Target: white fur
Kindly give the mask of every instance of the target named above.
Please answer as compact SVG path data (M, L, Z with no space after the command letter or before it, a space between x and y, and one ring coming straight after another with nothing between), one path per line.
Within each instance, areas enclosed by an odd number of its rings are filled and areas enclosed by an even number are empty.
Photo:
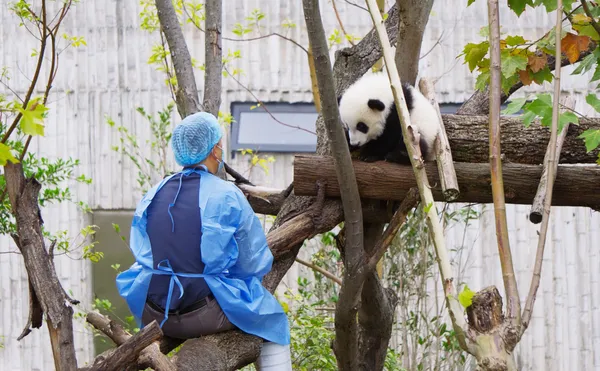
M392 91L387 74L382 72L365 74L345 91L340 101L339 108L341 119L348 129L351 145L356 146L361 146L378 137L384 131L386 119L390 112L390 108L394 100ZM437 112L426 97L413 87L411 87L413 108L410 113L411 123L417 127L421 136L428 144L429 148L433 149L433 145L440 128L440 124ZM382 112L370 109L367 104L369 99L377 99L383 102L387 108ZM369 132L365 134L357 130L356 126L360 122L364 122L369 128ZM432 161L436 156L432 153L425 161Z

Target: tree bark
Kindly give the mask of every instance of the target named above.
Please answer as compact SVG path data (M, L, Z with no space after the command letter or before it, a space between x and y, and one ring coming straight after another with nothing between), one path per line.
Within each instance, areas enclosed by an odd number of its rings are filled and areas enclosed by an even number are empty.
M500 124L501 130L502 154L504 163L537 164L542 164L550 137L549 129L540 126L539 121L534 121L529 128L525 127L520 118L514 118L502 116ZM488 116L442 115L452 153L454 162L489 163ZM600 119L580 118L580 125L570 125L561 154L560 163L597 163L599 148L587 154L583 140L577 137L586 130L591 128L600 129Z
M191 57L181 28L171 0L155 0L158 16L162 31L166 37L174 67L177 81L176 102L179 114L183 118L191 114L198 112L202 108L198 96L198 91L191 61Z
M410 188L417 186L411 167L385 162L367 163L355 160L354 165L361 197L383 200L403 200ZM562 165L558 167L552 206L582 206L600 210L600 194L597 190L597 186L600 182L600 166ZM309 196L314 195L314 185L317 180L325 180L326 184L325 197L339 197L339 191L334 174L334 165L331 157L311 155L299 155L295 157L294 176L295 192L299 195ZM503 168L506 202L514 204L531 204L537 190L537 187L544 165L504 164ZM453 202L491 203L489 164L455 163L458 182L462 190L460 196ZM428 163L426 167L432 186L433 197L437 201L444 201L436 169L435 163ZM572 179L577 179L576 184Z
M76 370L77 363L73 338L72 308L69 304L73 301L65 293L57 276L50 256L46 250L41 227L42 223L38 200L41 184L33 178L25 179L22 164L13 164L8 161L4 169L7 189L12 209L12 213L16 219L17 235L12 236L22 253L30 284L33 288L33 292L30 291L32 308L30 310L31 319L38 325L40 307L46 316L56 370ZM34 304L39 300L39 307Z
M397 41L395 57L395 61L401 81L415 86L418 74L418 68L423 36L433 4L433 0L397 0L396 4L398 8L400 17L399 28L399 35Z
M203 102L205 111L211 113L217 118L221 102L222 80L222 51L221 40L222 18L222 9L221 0L207 0L205 6L206 11L205 14L205 71L204 94Z
M360 309L358 313L359 335L359 370L372 371L383 370L389 342L392 333L395 309L398 301L396 293L390 288L384 288L376 270L372 269L366 276L362 289ZM365 229L364 244L366 252L370 255L374 254L374 249L381 236L384 224L365 223Z

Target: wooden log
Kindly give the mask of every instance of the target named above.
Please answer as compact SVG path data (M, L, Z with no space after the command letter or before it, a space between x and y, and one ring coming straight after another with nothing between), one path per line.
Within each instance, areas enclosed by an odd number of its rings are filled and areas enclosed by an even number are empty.
M454 162L475 163L489 163L489 145L488 116L442 115L443 120L451 149ZM501 116L501 142L503 159L503 163L542 164L550 137L549 128L541 127L539 121L534 121L529 128L525 127L520 118ZM587 154L583 139L576 138L586 130L591 128L600 129L600 119L594 119L580 118L580 125L570 125L561 153L560 163L595 163L598 157L598 148Z
M385 162L366 163L359 161L353 161L361 198L385 200L403 200L409 189L416 186L413 170L410 166L401 165ZM600 210L600 194L597 190L600 183L600 166L592 165L559 165L554 189L553 206L585 206ZM339 197L339 189L336 178L333 159L327 156L299 155L294 158L294 187L296 195L315 196L315 184L317 180L326 180L325 197ZM543 165L505 164L503 170L506 202L514 204L531 204L535 195L540 177L543 169ZM489 163L454 163L461 193L456 202L492 203L490 180ZM426 165L435 201L444 201L435 163L430 163Z

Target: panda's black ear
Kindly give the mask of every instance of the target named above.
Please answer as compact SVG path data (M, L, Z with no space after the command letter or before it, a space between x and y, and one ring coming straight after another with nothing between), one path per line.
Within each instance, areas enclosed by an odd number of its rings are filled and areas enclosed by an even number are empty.
M371 109L380 111L384 111L385 109L385 104L381 101L377 99L370 99L368 102L368 107Z

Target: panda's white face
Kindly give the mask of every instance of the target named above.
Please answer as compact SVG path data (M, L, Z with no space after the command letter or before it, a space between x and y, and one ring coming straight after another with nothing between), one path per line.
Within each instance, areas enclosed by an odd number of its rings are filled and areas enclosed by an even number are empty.
M350 145L353 147L360 147L371 141L376 139L384 132L386 120L389 114L393 97L387 76L381 73L376 74L368 73L358 80L344 92L339 104L340 119L348 130Z
M376 103L364 104L366 103L351 105L340 105L340 109L341 119L347 127L351 146L358 147L365 145L369 141L374 140L384 132L386 117L384 113L387 111L385 106L382 102L377 100ZM378 108L371 108L374 104ZM373 100L368 101L373 103Z

